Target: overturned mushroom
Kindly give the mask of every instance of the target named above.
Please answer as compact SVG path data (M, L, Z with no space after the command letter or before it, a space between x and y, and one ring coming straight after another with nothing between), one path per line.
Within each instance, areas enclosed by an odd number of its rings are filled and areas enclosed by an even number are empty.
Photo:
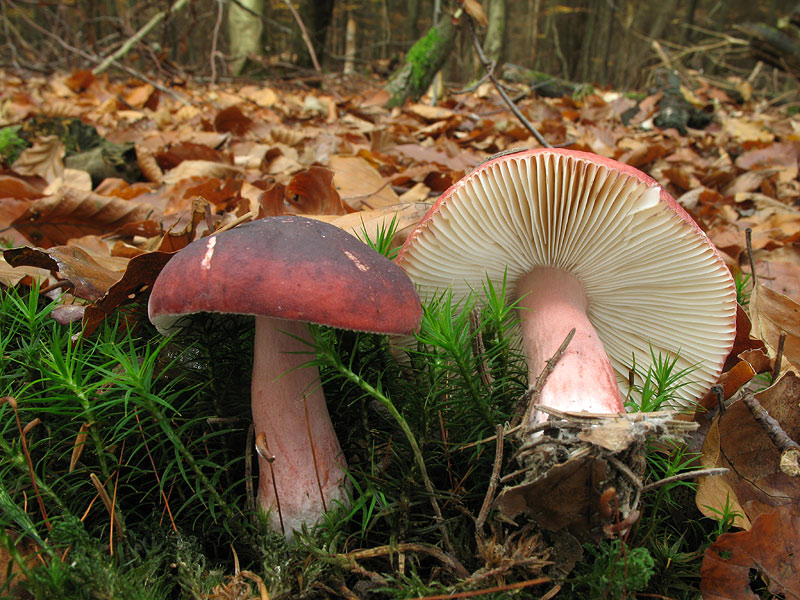
M677 390L679 403L687 404L701 395L716 381L735 336L736 295L732 277L713 245L675 200L650 177L627 165L588 153L559 149L541 149L500 156L485 163L447 190L403 245L398 261L425 296L450 287L456 299L482 289L487 277L498 285L507 274L508 286L521 309L522 338L532 384L572 328L577 333L546 382L537 401L562 411L621 413L631 363L646 370L651 362L651 352L678 355L677 368L695 367L690 381ZM547 416L537 412L531 419L542 422Z
M261 507L268 513L271 525L291 539L293 531L305 524L312 525L337 502L346 503L346 463L329 416L316 367L304 366L310 359L307 322L347 329L379 333L409 333L416 328L422 315L419 299L408 277L396 265L349 234L329 224L297 216L264 218L197 241L177 253L162 271L154 285L149 304L149 318L162 333L171 330L182 316L199 312L255 315L256 321L252 391L252 410L259 451L260 478L258 496Z

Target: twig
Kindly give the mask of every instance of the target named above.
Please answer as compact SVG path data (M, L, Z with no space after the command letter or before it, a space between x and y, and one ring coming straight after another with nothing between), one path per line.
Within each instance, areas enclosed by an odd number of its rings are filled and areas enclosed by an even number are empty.
M466 15L467 22L470 30L474 47L483 66L487 71L488 75L501 97L506 103L514 115L519 119L522 124L535 138L543 147L552 147L527 119L508 96L503 87L493 72L493 65L487 58L484 53L477 35L473 21L471 16Z
M777 381L780 374L782 360L786 338L786 332L781 331L779 338L773 370L771 376L771 380L773 384Z
M182 9L188 2L188 0L178 0L167 10L161 11L154 16L116 51L106 58L96 67L92 71L93 75L98 75L130 51L132 47L144 37L167 16Z
M643 485L642 492L646 492L665 485L688 479L692 479L700 477L724 475L730 471L726 468L706 468L682 473Z
M753 290L756 291L757 283L757 278L752 248L752 229L748 227L745 230L746 241L746 245L749 263L751 270L751 275Z
M497 439L497 435L493 435L458 447L457 450L462 451L493 441ZM521 428L521 425L517 425L517 426L504 429L501 435L504 437L516 432Z
M541 577L541 578L519 582L478 590L440 595L420 597L411 600L451 600L461 598L475 597L495 593L514 590L532 586L551 582L553 580L548 577Z
M496 430L496 453L490 480L483 503L476 521L476 529L480 532L486 520L490 508L493 502L496 488L499 480L502 463L504 441L503 432L503 426L498 424Z
M223 13L224 4L222 0L217 0L218 8L217 17L213 31L211 48L210 51L210 58L211 78L210 82L213 87L216 81L216 63L217 45Z
M618 470L627 476L634 485L637 490L643 490L644 485L640 478L624 463L615 457L610 455L603 456L603 458L613 465Z
M724 413L726 409L725 402L725 398L724 387L719 384L714 384L710 389L711 393L715 395L719 409L720 414Z
M534 385L523 395L514 412L514 417L511 424L515 426L520 423L519 418L520 407L524 405L526 409L524 417L523 423L528 423L534 408L535 401L538 397L545 383L547 378L553 370L568 346L574 336L576 329L572 328L562 343L550 359L547 360L545 366L539 375Z
M780 468L783 473L792 476L800 476L800 444L791 439L776 419L769 415L752 393L748 393L743 396L742 400L750 411L753 417L762 427L776 448L781 452L780 461Z
M288 7L299 27L301 31L301 34L306 45L314 67L318 74L322 72L319 62L306 28L300 16L293 5L289 0L283 0L284 4Z
M437 547L432 545L416 543L400 543L361 550L353 551L339 556L349 559L355 560L391 554L407 552L415 552L427 554L435 558L451 569L452 572L461 578L469 577L469 573L461 563Z

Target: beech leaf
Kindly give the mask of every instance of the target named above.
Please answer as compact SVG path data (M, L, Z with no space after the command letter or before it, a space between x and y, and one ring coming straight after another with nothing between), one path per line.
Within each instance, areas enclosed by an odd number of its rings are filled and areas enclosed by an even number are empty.
M800 553L797 548L800 543L800 514L796 506L786 506L758 517L749 531L722 534L705 552L700 572L701 578L701 590L704 600L756 600L760 597L752 591L751 582L754 576L759 577L772 594L788 600L800 600Z
M128 201L115 197L102 196L95 193L64 187L57 194L32 201L26 211L12 222L11 226L33 243L44 248L64 244L72 238L90 234L102 234L112 232L118 227L128 223L146 220L154 210L150 205Z

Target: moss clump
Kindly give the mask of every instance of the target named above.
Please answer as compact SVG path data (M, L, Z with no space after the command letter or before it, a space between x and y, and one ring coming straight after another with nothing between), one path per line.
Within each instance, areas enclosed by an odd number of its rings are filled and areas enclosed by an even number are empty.
M406 60L411 66L410 81L414 97L418 97L422 95L427 88L430 82L430 75L431 71L435 72L437 65L437 49L442 43L447 41L441 35L436 28L430 28L426 35L419 39L411 48L407 54Z

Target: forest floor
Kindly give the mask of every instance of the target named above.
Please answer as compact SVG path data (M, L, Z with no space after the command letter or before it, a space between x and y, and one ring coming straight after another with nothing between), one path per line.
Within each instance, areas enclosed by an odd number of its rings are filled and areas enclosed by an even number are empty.
M576 97L544 98L522 85L514 89L517 107L550 145L595 153L633 166L652 176L691 214L719 251L735 278L740 306L736 344L721 376L722 398L707 394L693 418L698 428L681 444L648 448L646 484L693 469L724 467L727 473L653 487L642 499L641 517L606 540L576 541L519 521L513 527L497 517L475 525L493 473L494 441L471 453L461 449L493 436L494 430L468 424L471 409L453 409L459 394L471 394L473 375L448 368L462 360L472 369L469 323L441 306L426 307L429 332L448 320L447 335L408 367L397 361L383 340L318 331L315 348L339 434L353 469L353 507L288 547L247 509L253 457L247 436L249 360L252 333L238 322L201 323L192 337L164 342L146 320L143 304L156 277L171 255L206 234L260 218L290 213L312 216L376 239L395 218L391 247L399 246L441 193L494 153L541 146L489 84L446 94L435 107L424 101L389 110L378 81L329 79L320 87L262 82L160 85L77 72L33 78L0 71L0 268L0 432L0 506L3 549L0 593L18 597L369 598L510 597L622 597L717 598L799 598L800 475L780 466L787 449L775 446L775 430L800 440L800 180L800 115L735 81L736 95L709 84L681 89L685 106L708 117L702 128L656 127L663 93L629 94L586 87ZM477 392L494 403L500 425L528 385L509 356L492 365L496 388ZM401 429L370 403L390 401L392 394L407 401L401 417L423 448L431 477L420 472ZM501 304L478 307L498 324L487 344L506 349L507 317ZM756 398L779 423L768 427L755 420L742 398ZM445 512L445 525L431 517L430 481ZM415 372L416 391L404 382L408 368ZM220 409L230 398L233 414Z

